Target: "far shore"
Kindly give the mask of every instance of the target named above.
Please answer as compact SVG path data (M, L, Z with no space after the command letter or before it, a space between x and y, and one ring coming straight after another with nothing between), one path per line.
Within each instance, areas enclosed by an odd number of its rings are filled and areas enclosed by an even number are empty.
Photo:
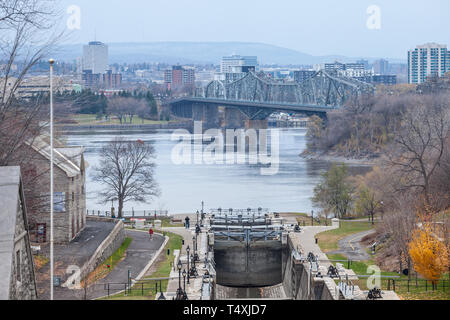
M353 158L336 155L330 154L323 152L322 153L314 152L308 151L310 152L304 152L299 155L302 158L308 160L319 160L331 162L336 162L350 164L366 166L373 166L377 164L380 159L378 158Z

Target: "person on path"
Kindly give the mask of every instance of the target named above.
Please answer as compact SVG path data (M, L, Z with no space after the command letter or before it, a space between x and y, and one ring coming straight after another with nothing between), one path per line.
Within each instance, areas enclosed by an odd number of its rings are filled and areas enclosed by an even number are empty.
M152 228L150 228L149 231L150 240L154 239L153 238L153 234L154 232Z
M186 215L185 222L185 228L188 229L190 228L190 218L187 216Z

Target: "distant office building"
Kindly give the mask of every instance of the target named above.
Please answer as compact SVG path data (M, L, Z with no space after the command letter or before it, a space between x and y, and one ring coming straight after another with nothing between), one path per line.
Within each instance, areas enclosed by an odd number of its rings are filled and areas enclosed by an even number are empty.
M108 46L102 42L94 41L83 47L83 71L90 70L94 74L104 74L108 69Z
M172 89L190 85L195 85L195 69L192 67L173 66L172 69L165 70L164 75L164 81L168 89Z
M49 76L34 76L32 77L27 77L23 79L17 85L17 78L9 78L5 85L5 80L0 78L0 87L5 87L5 91L4 89L6 99L9 97L7 96L13 93L11 91L13 87L16 89L14 95L18 98L24 99L28 99L40 96L48 93L50 89L49 84ZM68 76L55 76L53 80L54 90L57 92L70 92L79 88L78 80L72 77ZM0 99L3 95L3 89L0 93Z
M234 55L230 56L226 56L222 58L220 72L223 73L236 73L236 70L232 68L240 67L243 68L244 72L249 69L247 68L253 68L256 70L258 65L257 58L257 56L247 56Z
M450 71L450 55L446 45L443 45L435 43L429 43L417 46L417 47L408 51L408 82L411 84L419 84L425 82L429 76L434 76L441 77L448 71Z
M374 75L373 70L359 69L361 68L356 69L348 68L344 70L339 70L337 73L341 76L352 78L363 77L369 77Z
M91 70L84 70L82 75L82 79L84 82L85 87L89 87L90 88L94 87L99 86L102 80L102 74L93 74Z
M312 77L316 72L317 71L311 70L297 70L295 71L294 72L294 81L298 83L302 82Z
M333 74L344 77L354 78L365 77L369 77L374 74L373 69L366 69L364 63L342 63L335 61L337 62L331 63L320 64L315 66L315 70L323 70L329 74Z
M360 60L355 61L357 62L355 63L364 65L365 70L366 69L369 69L369 61L367 60L362 59Z
M376 85L380 84L387 85L396 85L397 83L397 76L395 75L370 75L372 76L353 77L357 80L368 83Z
M324 69L326 72L330 72L350 70L359 70L363 71L366 70L365 65L362 63L342 63L335 61L337 62L331 63L327 63L320 65L319 66L320 69Z
M389 72L389 63L387 60L381 59L380 60L376 60L373 65L373 67L375 74L382 75L388 74Z

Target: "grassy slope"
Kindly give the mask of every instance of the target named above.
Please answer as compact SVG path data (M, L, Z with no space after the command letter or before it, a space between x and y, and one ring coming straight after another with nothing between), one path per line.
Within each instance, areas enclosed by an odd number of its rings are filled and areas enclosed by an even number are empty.
M90 283L93 283L107 276L126 256L126 252L132 241L132 238L127 237L119 248L107 259L101 264L82 281L83 286L86 280Z
M324 232L317 235L317 237L319 240L319 245L322 251L326 253L338 249L338 241L352 234L372 229L374 227L365 221L340 221L340 228Z

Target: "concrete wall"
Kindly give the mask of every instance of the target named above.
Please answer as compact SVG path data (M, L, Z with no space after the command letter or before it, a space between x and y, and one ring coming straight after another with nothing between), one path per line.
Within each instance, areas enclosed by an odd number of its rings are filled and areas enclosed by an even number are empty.
M227 241L215 240L214 245L214 258L216 263L217 283L224 286L253 287L272 286L282 282L282 245L281 241L264 241L252 242L248 247L246 243L235 241Z
M121 246L124 241L126 237L125 232L123 221L105 218L93 217L87 217L88 220L92 219L96 221L102 220L103 221L108 220L112 220L116 222L116 224L114 228L109 235L100 245L96 250L90 259L82 266L79 274L75 274L68 278L68 280L64 283L63 287L77 288L77 276L80 280L83 279L90 273L99 265L102 263L109 257Z
M293 254L294 247L292 242L288 235L287 240L287 254L283 256L285 268L283 279L283 285L286 296L295 300L335 300L333 290L335 287L333 280L329 281L325 279L312 277L310 272L309 263L298 259L298 257Z

